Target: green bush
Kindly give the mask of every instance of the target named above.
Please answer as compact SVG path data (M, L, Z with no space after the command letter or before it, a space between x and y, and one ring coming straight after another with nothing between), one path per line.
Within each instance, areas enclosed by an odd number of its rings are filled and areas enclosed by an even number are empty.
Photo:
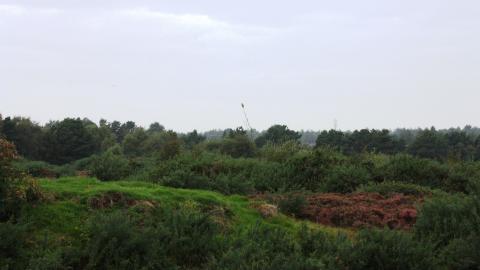
M365 168L359 166L353 165L340 165L332 168L328 173L326 177L325 182L322 189L327 192L349 193L354 191L358 187L363 184L366 184L369 180L370 176L368 172Z
M291 216L299 218L301 218L303 215L304 208L306 207L308 202L303 194L293 193L287 195L279 201L278 202L278 206L280 211L285 214Z
M392 157L389 162L380 168L379 169L379 175L382 181L394 181L410 183L435 188L443 188L443 184L448 177L448 167L436 161L418 158L408 155L401 154Z
M473 234L465 239L461 238L452 240L440 253L439 258L439 262L443 265L445 265L447 269L455 269L462 270L475 269L479 269L480 265L480 236Z
M432 246L425 242L416 241L411 234L403 232L388 230L362 230L356 236L352 246L347 253L343 253L341 260L348 269L356 270L371 269L417 269L421 270L434 269L439 269L435 264Z
M323 149L319 148L312 151L303 151L299 152L290 158L283 164L284 168L283 169L284 175L282 175L289 190L296 190L305 189L311 191L321 190L323 184L329 172L333 167L338 166L347 162L347 158L341 154L330 149Z
M88 230L88 240L80 254L81 260L70 258L71 266L76 268L97 269L196 269L201 268L219 252L220 245L218 236L220 227L207 215L193 208L184 207L154 209L151 215L146 216L124 211L119 211L108 214L99 214L91 220ZM79 254L72 253L70 256Z
M34 177L45 178L45 177L54 178L58 177L61 175L57 172L59 167L60 166L53 165L43 161L37 161L21 160L20 162L16 162L15 165L18 169L25 172Z
M17 225L7 222L5 223L0 223L0 269L24 269L25 251L25 245L26 233L25 226Z
M271 228L264 225L259 225L244 231L238 232L225 242L224 250L220 257L211 264L207 269L221 270L233 269L242 270L263 270L312 269L323 269L322 263L316 260L311 260L302 256L300 248L293 237L288 231L277 228Z
M425 201L421 208L414 228L416 233L420 238L429 240L442 245L447 245L452 240L456 238L466 238L473 234L480 235L480 209L480 199L476 196L467 196L459 194L445 196L435 196Z
M111 149L100 155L94 156L89 169L94 176L101 180L105 181L114 180L118 180L122 179L128 175L130 170L129 161L121 154L115 153L113 149Z
M305 146L295 141L288 141L281 144L275 144L270 142L263 146L259 151L259 157L268 161L279 162L284 162L294 155L299 152L307 149Z
M198 153L183 153L172 159L151 165L147 169L148 180L173 187L207 189L219 191L225 194L231 194L235 193L244 194L254 190L270 190L279 188L284 185L276 176L281 169L281 164L245 158L234 158L218 154L206 152Z
M361 186L356 189L356 192L373 192L378 193L385 196L392 195L396 193L407 195L422 196L426 195L430 195L434 193L442 193L438 190L433 190L427 187L422 186L410 183L399 182L389 181L379 183L371 182L367 184Z
M443 189L447 191L456 192L471 193L474 186L480 182L480 163L476 162L468 162L464 163L453 164L449 169L449 175L444 184Z

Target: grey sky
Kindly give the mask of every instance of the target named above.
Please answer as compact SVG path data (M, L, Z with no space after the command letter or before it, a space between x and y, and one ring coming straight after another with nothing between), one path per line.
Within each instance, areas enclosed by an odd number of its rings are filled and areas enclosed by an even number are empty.
M179 131L234 127L244 124L240 103L246 104L251 123L254 128L263 129L275 123L284 123L295 129L330 129L336 117L341 129L411 127L480 125L480 4L479 0L365 1L352 0L338 1L220 0L124 1L50 0L10 1L0 0L0 114L29 116L40 123L69 116L87 117L95 121L104 118L111 120L132 120L142 125L157 121L169 128Z

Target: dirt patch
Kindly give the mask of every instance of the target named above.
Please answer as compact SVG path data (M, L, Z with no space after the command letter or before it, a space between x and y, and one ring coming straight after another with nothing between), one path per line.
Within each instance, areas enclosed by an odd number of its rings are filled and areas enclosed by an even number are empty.
M361 228L368 227L388 227L392 229L409 229L415 224L417 216L417 210L415 204L423 202L422 198L409 195L396 194L391 196L385 197L377 193L358 193L348 194L322 193L318 194L305 195L306 204L303 207L299 216L317 223L331 226ZM270 202L277 203L281 200L283 196L261 195L253 197L256 199L265 199Z
M95 209L105 209L117 207L122 208L127 208L136 206L145 209L150 209L156 207L156 202L152 201L144 200L136 200L129 197L125 194L120 192L108 192L89 198L87 203L90 208Z

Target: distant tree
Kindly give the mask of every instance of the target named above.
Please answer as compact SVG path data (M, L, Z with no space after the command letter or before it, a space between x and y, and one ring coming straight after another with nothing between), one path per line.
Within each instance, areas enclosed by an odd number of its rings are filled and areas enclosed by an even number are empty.
M462 131L449 131L445 136L448 146L448 156L450 159L461 160L473 160L475 157L475 140L468 136L466 132Z
M40 147L43 134L41 127L36 123L32 122L29 118L17 117L13 118L7 117L3 122L3 126L2 130L6 139L14 143L19 154L27 158L32 159L36 159L40 158L40 153L41 149Z
M408 151L413 155L425 158L437 159L441 159L446 157L448 149L448 146L446 138L432 127L431 129L426 129L419 133L414 142L409 146Z
M182 137L183 140L187 149L191 149L196 145L204 141L205 141L206 137L198 133L197 130L193 130L192 132L188 133Z
M232 138L238 135L247 135L247 131L242 128L244 127L237 127L235 130L231 129L230 128L225 130L223 134L223 138Z
M95 143L94 139L85 126L83 121L78 118L77 119L67 118L62 121L49 123L46 132L44 142L44 160L56 164L63 164L92 155L95 151Z
M316 140L316 147L324 147L326 146L334 148L338 150L342 151L345 149L347 142L347 136L344 132L335 130L330 130L328 131L322 131L318 136Z
M145 141L143 145L144 153L148 155L152 155L162 160L169 159L177 155L180 151L181 145L181 141L176 133L172 131L163 131L165 132L160 132L150 135Z
M228 136L221 141L220 151L225 154L227 154L235 158L242 157L254 157L256 148L254 143L246 134L242 133L233 133Z
M139 156L143 155L145 151L144 146L145 142L149 137L143 128L138 128L133 132L131 133L126 135L124 139L122 144L125 155L130 156Z
M266 132L258 137L255 141L256 145L260 147L264 145L269 142L275 144L280 144L289 141L298 141L302 135L297 132L292 130L291 130L285 125L275 125L271 127L266 131Z
M115 136L118 143L122 143L122 142L126 135L127 135L133 132L137 127L134 121L126 121L128 122L122 124L118 121L113 121L109 126L112 132Z
M153 122L155 123L152 123L147 131L148 133L161 132L165 131L165 127L157 122Z
M480 160L480 135L476 138L475 143L475 160Z

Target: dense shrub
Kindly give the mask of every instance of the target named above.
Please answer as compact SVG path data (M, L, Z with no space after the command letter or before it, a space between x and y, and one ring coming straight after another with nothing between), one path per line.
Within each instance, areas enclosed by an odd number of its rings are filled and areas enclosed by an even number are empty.
M0 223L0 269L22 269L25 267L24 263L25 255L25 251L24 249L26 244L25 237L26 235L25 226L15 225L9 222L4 223Z
M88 230L88 239L80 253L70 253L65 263L77 268L96 269L193 269L200 268L219 252L219 240L218 235L220 227L207 215L194 208L182 206L171 209L167 207L155 210L148 216L134 214L133 212L119 211L108 214L97 215L91 220ZM81 256L80 260L70 256Z
M43 195L36 181L27 177L13 166L13 161L17 159L17 153L14 145L5 140L0 138L0 221L4 221L9 219L18 215L21 208L25 203L35 202L41 199Z
M472 235L480 235L480 209L480 199L476 196L468 196L457 194L448 196L435 196L425 201L421 208L415 227L415 232L419 237L433 241L441 245L447 245L449 241L458 238L466 238Z
M383 181L397 181L432 187L435 188L442 188L442 185L448 177L448 168L440 163L436 161L418 158L407 155L397 155L392 157L387 164L379 169L379 173Z
M439 260L441 264L446 266L446 268L451 269L465 270L470 269L479 269L480 265L480 236L473 234L466 238L460 238L454 239L441 251L439 256Z
M148 171L148 178L152 181L175 187L188 188L197 188L215 190L226 194L237 193L244 194L255 189L260 190L268 188L273 189L278 188L283 185L275 176L281 168L280 164L243 158L236 159L231 157L213 153L201 152L197 154L189 153L184 153L174 158L151 166Z
M360 186L356 190L356 192L374 192L386 196L392 195L396 193L407 195L421 196L434 194L434 192L438 193L440 191L430 189L430 188L414 184L401 182L389 181L379 183L371 182L365 185Z
M278 201L278 206L280 211L285 214L290 216L297 217L301 218L303 215L303 211L306 205L307 205L307 201L304 195L296 193L292 193L287 195Z
M305 146L295 141L288 141L284 143L278 144L268 143L262 147L259 151L259 157L266 160L270 161L279 162L285 162L294 155L299 152L303 150L308 150Z
M213 269L218 270L222 269L255 270L266 270L270 269L274 270L301 269L322 269L323 266L321 262L314 260L310 260L302 256L300 248L293 237L288 231L278 228L271 228L263 225L259 225L244 231L238 232L229 239L226 243L223 254L221 254L220 258L213 262L209 269Z
M449 168L449 175L444 184L443 189L448 191L455 192L471 193L474 186L480 183L480 163L476 162L470 162L466 163L462 163L454 164Z
M122 154L118 152L118 149L113 148L100 155L93 157L89 168L92 174L96 177L101 180L107 181L112 180L119 180L127 176L129 173L130 166L128 161Z
M368 172L365 168L359 166L353 165L339 165L341 166L336 166L331 169L326 177L325 182L322 189L327 192L349 193L354 191L357 187L368 182L370 176Z
M317 149L313 151L301 151L293 156L285 162L284 167L285 175L281 176L287 179L286 184L288 185L288 189L292 190L299 189L304 189L312 191L321 190L323 183L329 172L333 167L346 163L346 157L335 151L328 149Z
M57 169L59 166L52 165L42 161L32 161L22 160L22 161L15 164L18 169L25 172L34 177L45 177L54 178L59 176L58 172L57 174Z
M432 246L425 242L420 242L415 240L412 235L407 233L389 230L362 230L356 236L352 246L347 253L342 253L342 261L348 269L356 270L365 269L416 269L420 270L433 269L437 269L433 255L433 250Z

